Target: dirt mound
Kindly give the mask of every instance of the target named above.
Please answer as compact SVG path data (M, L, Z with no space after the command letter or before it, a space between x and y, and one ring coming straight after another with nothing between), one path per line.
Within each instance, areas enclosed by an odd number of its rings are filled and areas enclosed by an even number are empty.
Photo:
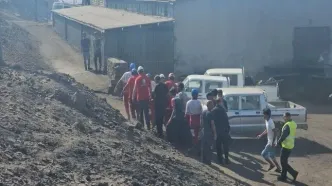
M143 130L137 129L125 120L118 110L114 109L103 99L99 98L90 90L67 75L42 71L39 69L50 69L44 62L39 53L38 43L26 32L20 28L1 20L0 16L0 38L3 42L5 61L10 67L4 67L0 68L0 176L0 185L36 185L40 186L63 185L94 185L98 186L119 185L242 185L233 179L223 176L221 172L182 155L162 140Z
M225 185L235 184L236 183L220 177L220 173L194 160L189 159L181 155L171 147L147 132L138 130L129 124L125 123L125 120L118 110L114 109L103 100L95 96L91 91L68 76L59 74L38 72L32 73L5 68L0 70L0 101L1 123L0 132L2 137L0 141L0 179L4 185L72 185L79 184L112 185Z
M15 65L22 69L31 70L35 70L39 69L44 70L50 70L50 67L45 64L43 58L39 52L38 44L29 33L18 26L10 23L2 19L3 14L0 14L0 43L2 46L3 58L5 62L11 65Z

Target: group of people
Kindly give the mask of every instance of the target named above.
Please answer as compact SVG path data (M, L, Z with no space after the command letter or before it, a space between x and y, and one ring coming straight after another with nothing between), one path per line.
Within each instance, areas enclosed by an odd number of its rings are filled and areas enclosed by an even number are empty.
M136 69L136 64L130 63L130 71L124 73L119 82L124 83L123 94L124 104L128 119L138 119L141 123L146 125L147 129L151 129L151 119L153 124L157 129L157 133L159 137L163 137L163 129L165 126L167 139L175 146L186 148L200 153L202 163L211 164L213 147L217 150L218 163L223 164L230 164L229 155L230 127L227 113L228 109L227 103L223 96L223 91L216 89L206 94L207 101L206 104L207 109L203 109L202 102L198 100L199 90L195 89L191 89L191 98L188 97L183 83L175 83L175 77L173 73L170 73L167 81L163 74L157 75L152 79L150 74L144 72L144 68L140 66ZM294 182L298 174L288 163L288 159L294 146L295 135L296 131L296 124L291 118L290 113L285 113L284 116L285 123L282 129L281 137L277 140L277 130L271 117L271 110L267 108L263 110L266 127L265 131L256 137L260 138L266 135L268 140L267 144L262 152L262 156L270 164L269 171L275 168L275 171L282 173L278 180L285 181L287 172L293 176ZM278 143L281 147L281 168L275 158L275 148Z
M211 164L212 148L215 143L220 164L221 163L229 163L228 154L228 144L230 137L229 133L230 129L227 114L227 103L223 98L222 91L214 90L207 94L207 110L203 111L202 103L198 100L199 90L195 89L191 89L191 96L190 100L185 92L183 83L175 83L175 74L169 73L167 81L163 74L156 75L153 79L150 74L144 72L144 68L140 65L136 70L136 65L131 62L129 71L124 73L116 87L117 90L119 83L125 84L122 91L124 104L128 119L137 119L148 129L152 129L151 125L156 126L157 136L163 137L165 127L167 139L173 144L177 146L200 152L205 163Z

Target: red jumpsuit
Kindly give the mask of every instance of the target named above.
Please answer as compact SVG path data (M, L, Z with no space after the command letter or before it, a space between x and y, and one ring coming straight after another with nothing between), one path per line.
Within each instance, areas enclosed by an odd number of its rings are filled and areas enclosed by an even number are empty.
M173 107L172 100L174 97L169 95L168 99L168 103L166 109L165 118L165 123L164 121L165 125L169 120L173 111Z
M136 117L138 112L138 109L136 104L131 101L133 100L131 100L133 92L135 81L138 76L139 75L137 75L130 77L127 83L124 88L124 93L126 89L128 93L127 94L128 97L125 96L125 92L124 95L124 101L127 100L129 104L129 106L128 107L126 107L126 103L125 101L126 112L128 108L128 112L129 112L129 107L130 106L131 114L133 119L134 119L138 118Z
M194 144L197 145L198 143L198 138L200 126L200 119L202 112L202 106L200 101L195 99L194 99L187 101L185 115L189 123L191 130L193 138Z

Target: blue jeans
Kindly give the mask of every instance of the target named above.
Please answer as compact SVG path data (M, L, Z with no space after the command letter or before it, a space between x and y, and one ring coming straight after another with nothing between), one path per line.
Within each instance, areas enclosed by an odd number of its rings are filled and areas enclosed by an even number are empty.
M266 159L271 158L275 158L275 148L268 144L267 144L264 149L261 153L262 156Z

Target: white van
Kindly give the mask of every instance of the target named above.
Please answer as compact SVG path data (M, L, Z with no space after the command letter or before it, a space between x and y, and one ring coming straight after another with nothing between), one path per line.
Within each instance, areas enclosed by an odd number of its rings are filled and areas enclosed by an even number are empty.
M229 87L228 81L226 77L218 76L195 75L188 75L183 81L183 82L186 94L187 92L188 97L191 97L191 93L192 89L197 89L199 92L199 99L206 99L206 94L211 91L215 89Z

